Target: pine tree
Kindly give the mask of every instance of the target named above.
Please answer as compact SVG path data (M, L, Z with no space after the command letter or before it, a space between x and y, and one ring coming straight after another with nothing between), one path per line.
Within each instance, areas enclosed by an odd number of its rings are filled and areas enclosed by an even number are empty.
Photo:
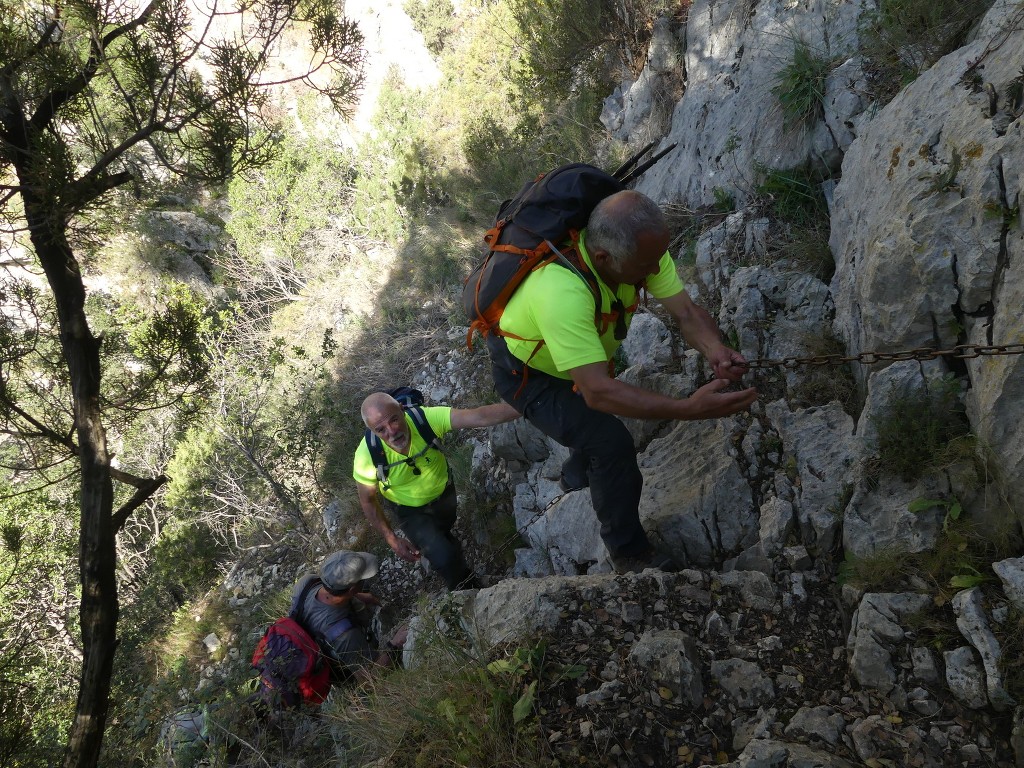
M119 610L115 571L115 537L122 524L166 481L162 475L141 477L113 468L106 438L102 338L89 327L80 258L74 246L76 229L123 187L141 191L149 181L170 175L213 185L272 159L274 126L266 108L271 87L300 81L325 94L342 114L350 110L362 79L362 38L355 24L339 15L334 0L240 0L241 9L220 7L212 0L203 16L194 17L188 0L153 0L147 4L118 0L0 0L0 222L7 238L27 244L46 277L58 320L55 329L71 395L69 430L20 408L0 358L0 410L6 422L74 457L80 469L80 622L84 656L77 703L63 765L92 767L98 763L107 716ZM309 69L272 79L267 62L292 25L308 30L313 54ZM132 495L115 510L115 483L128 484Z

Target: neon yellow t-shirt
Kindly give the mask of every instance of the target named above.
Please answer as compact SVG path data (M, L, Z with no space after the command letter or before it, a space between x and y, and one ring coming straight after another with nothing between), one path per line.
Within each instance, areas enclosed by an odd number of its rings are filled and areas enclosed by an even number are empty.
M410 456L415 456L427 446L408 412L404 415L411 437L409 454L400 454L382 441L382 445L387 463L403 462L388 468L387 489L381 488L378 484L376 468L373 464L365 439L361 439L355 453L353 467L353 477L357 483L365 485L378 485L378 491L386 498L398 504L415 507L423 506L440 496L448 483L448 464L443 454L433 447L413 460L414 467L403 461ZM451 407L422 407L427 421L439 439L451 430Z
M615 339L614 323L599 335L595 322L595 300L590 288L578 275L561 265L552 263L530 274L514 292L498 322L501 330L522 338L504 337L510 352L531 367L562 379L570 379L569 370L583 365L611 360L621 343ZM684 290L670 255L667 251L661 258L659 272L647 279L647 291L656 298L667 298ZM601 291L601 313L609 313L616 296L626 308L635 303L637 291L633 285L621 284L614 293L598 276L597 281ZM579 237L579 253L597 277L584 243L585 229ZM545 343L533 354L541 338ZM627 313L627 329L633 313Z

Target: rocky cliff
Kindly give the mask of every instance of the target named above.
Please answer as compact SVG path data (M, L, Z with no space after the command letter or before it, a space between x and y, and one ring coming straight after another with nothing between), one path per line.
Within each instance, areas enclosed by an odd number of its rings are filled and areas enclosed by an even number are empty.
M691 290L747 358L770 361L750 374L762 397L749 413L709 423L630 422L645 480L640 514L648 530L687 564L679 574L613 575L586 491L561 494L556 481L565 452L523 423L502 426L476 445L474 463L483 483L510 487L522 542L514 568L491 587L440 601L415 620L419 635L439 617L459 616L474 650L545 641L552 663L584 667L584 674L545 687L537 704L544 737L564 765L887 766L1024 765L1024 708L1013 698L1024 690L1017 671L1024 606L1022 392L1024 228L1019 212L1024 164L1024 4L997 1L963 47L943 57L886 104L871 99L866 63L856 52L868 3L827 0L694 0L685 22L660 21L642 74L625 78L606 102L603 120L615 140L631 147L653 140L677 146L638 186L673 212L708 213L694 245ZM702 362L653 311L636 316L626 342L624 379L668 394L687 394L708 378ZM777 214L778 191L763 183L775 173L800 182L822 199L828 267L804 259L792 222ZM779 75L799 43L830 61L819 110L796 124L779 105ZM454 329L451 352L414 382L433 401L457 400L469 375L486 375L480 358L465 360ZM238 570L225 586L240 598L293 579L275 568L258 577ZM973 345L967 356L893 353ZM401 581L400 567L386 561L383 574ZM416 631L405 660L417 661Z
M607 102L603 119L617 139L634 145L654 137L678 145L638 186L666 206L699 211L727 193L736 209L697 241L694 295L717 311L720 325L749 359L818 356L827 340L851 358L863 353L978 345L973 357L873 356L829 368L795 363L760 372L761 399L751 413L710 423L632 424L646 481L640 512L648 531L687 561L682 575L612 576L586 491L561 495L556 482L563 452L522 423L498 429L491 446L515 487L515 513L529 547L518 551L514 578L463 599L465 623L483 644L526 640L540 633L561 640L557 653L589 670L545 703L547 735L557 753L615 765L658 765L732 761L731 765L1024 765L1020 708L1007 690L1003 645L1016 645L1024 562L1019 556L1024 443L1019 428L1024 359L1021 348L1024 235L1020 214L1024 144L1022 109L1024 5L998 1L962 48L944 57L884 106L866 97L864 62L855 55L862 3L696 1L684 26L659 25L644 73L623 83ZM824 181L834 271L810 270L786 250L783 223L767 212L757 174L813 168ZM691 392L707 373L654 314L638 315L625 346L628 380L669 393ZM792 126L777 103L776 78L796 39L831 57L820 119ZM891 453L893 439L926 440L914 432L932 417L923 402L962 421L937 441L961 446L944 458L911 455L905 467ZM984 567L954 565L936 585L920 558L951 547L965 551L979 526L998 544ZM659 107L659 82L684 81L685 93L670 111ZM893 574L868 591L857 587L856 565ZM850 387L840 399L829 386L846 376Z

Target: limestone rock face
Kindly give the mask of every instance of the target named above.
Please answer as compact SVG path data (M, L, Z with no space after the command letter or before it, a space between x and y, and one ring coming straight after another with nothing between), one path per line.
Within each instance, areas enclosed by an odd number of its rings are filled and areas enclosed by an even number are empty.
M695 707L701 704L704 694L701 676L701 663L697 653L695 642L691 637L678 630L647 631L637 642L630 652L629 660L655 680L663 682L675 695L680 697L691 706Z
M671 98L676 87L685 80L685 70L682 56L684 41L677 23L668 17L661 17L655 21L646 62L639 76L635 78L627 77L605 101L600 120L615 138L637 147L658 139L664 134L671 116L673 104Z
M792 59L795 40L803 40L812 51L823 57L839 57L854 50L857 38L856 25L863 3L822 0L794 3L783 0L750 3L745 0L697 0L689 7L684 60L686 91L673 112L670 128L662 144L677 143L676 149L644 175L637 188L658 201L680 201L691 207L714 202L714 189L721 188L744 200L752 189L747 174L758 163L774 168L792 168L810 161L837 165L841 157L840 144L824 121L810 126L788 126L773 92L778 72ZM827 109L836 111L832 122L848 127L858 103L839 97L849 86L850 74L830 75Z
M860 685L877 689L887 694L897 682L897 674L893 662L893 652L899 648L906 635L903 624L911 615L924 609L931 602L927 596L909 593L871 593L864 596L853 618L848 643L851 673Z
M794 504L805 543L816 545L822 551L827 550L838 537L842 520L844 491L853 476L855 453L853 441L853 421L837 402L821 407L792 411L781 401L768 406L769 417L778 430L786 454L792 456L794 467L799 483Z
M883 109L858 124L858 135L843 160L843 176L834 193L831 246L837 265L831 288L836 308L835 328L852 352L936 346L946 349L960 342L996 345L1021 342L1020 307L1024 304L1024 228L1004 211L1019 211L1024 163L1024 120L1005 112L1020 71L1019 52L1024 44L1024 35L1014 3L996 2L973 42L950 54L920 76ZM971 386L967 402L974 432L999 455L1013 496L1024 492L1024 434L1017 428L1024 389L1024 356L974 358L966 363Z

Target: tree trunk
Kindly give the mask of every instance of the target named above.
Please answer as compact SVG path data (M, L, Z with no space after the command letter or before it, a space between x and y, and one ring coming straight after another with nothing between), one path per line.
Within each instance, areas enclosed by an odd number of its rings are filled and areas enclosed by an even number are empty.
M26 216L33 245L51 287L56 304L62 348L70 376L81 470L80 493L81 516L79 566L82 591L80 614L84 659L75 716L70 732L64 768L90 768L97 765L108 712L119 606L116 581L116 528L113 522L113 492L110 463L100 409L100 341L91 334L85 313L85 290L79 267L68 242L64 221L54 221L53 212L29 193L24 195Z

